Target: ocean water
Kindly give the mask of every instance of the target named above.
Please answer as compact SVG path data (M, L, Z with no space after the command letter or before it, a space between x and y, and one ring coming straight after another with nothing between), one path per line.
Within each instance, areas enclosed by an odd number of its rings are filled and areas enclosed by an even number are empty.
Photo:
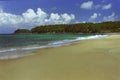
M100 35L84 34L11 34L7 35L0 35L0 59L9 59L16 58L29 55L33 55L32 51L31 53L30 50L39 49L53 47L58 47L64 45L73 44L71 43L76 42L82 40L88 39L101 38L106 37L106 35Z

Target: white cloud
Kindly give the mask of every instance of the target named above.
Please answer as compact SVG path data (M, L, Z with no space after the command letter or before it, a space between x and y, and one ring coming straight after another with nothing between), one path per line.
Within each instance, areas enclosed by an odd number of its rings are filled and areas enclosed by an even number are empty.
M38 8L36 12L32 9L29 9L25 12L20 15L17 15L9 13L4 12L1 8L0 11L0 28L1 30L4 26L8 28L15 28L13 29L20 28L30 28L40 25L56 24L64 24L69 23L75 19L75 15L73 14L68 14L66 13L62 14L54 13L48 14L39 8Z
M56 13L51 13L50 18L52 20L59 20L60 19L60 15L58 13L54 14Z
M92 1L86 1L88 2L83 2L80 6L80 8L89 10L94 9L98 9L107 10L111 8L112 6L112 4L111 3L104 5L106 4L102 5L104 4L94 4L94 2Z
M89 18L94 19L95 19L99 16L97 15L99 14L95 13Z
M93 1L90 1L82 3L80 7L84 9L92 9L93 5Z
M8 13L0 12L0 26L14 24L12 25L20 23L23 19L21 16Z
M73 19L75 19L75 16L73 14L67 15L69 14L65 13L61 15L61 17L63 20L64 21L67 23L68 23Z
M106 4L108 5L103 5L102 8L104 10L110 9L112 6L112 4Z
M100 16L102 15L99 13L92 13L94 14L90 16L89 21L93 21Z
M117 18L116 14L113 12L112 14L108 16L104 16L103 21L115 21Z
M57 13L51 13L49 19L45 19L45 22L48 24L64 24L69 23L73 20L75 19L75 15L71 14L69 14L65 13L60 15Z

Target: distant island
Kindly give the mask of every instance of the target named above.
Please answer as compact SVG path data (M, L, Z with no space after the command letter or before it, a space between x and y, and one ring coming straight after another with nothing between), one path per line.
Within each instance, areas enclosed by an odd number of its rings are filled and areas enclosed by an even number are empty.
M70 24L65 24L51 25L38 26L34 28L30 29L32 30L22 29L18 29L13 33L16 34L20 34L24 33L27 34L31 33L29 34L33 33L31 34L37 33L35 34L44 33L119 33L120 31L120 21L117 21L113 22L109 22L95 23L84 23Z

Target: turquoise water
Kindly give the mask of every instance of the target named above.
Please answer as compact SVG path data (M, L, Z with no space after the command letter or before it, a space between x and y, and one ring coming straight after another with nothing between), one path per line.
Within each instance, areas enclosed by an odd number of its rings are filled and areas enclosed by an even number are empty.
M90 35L86 35L72 34L20 34L18 35L0 35L0 49L9 48L25 47L28 46L37 45L41 46L42 45L47 45L49 43L56 41L64 40L68 39L69 40L76 39L78 37L85 37Z
M18 52L26 50L37 49L51 47L55 47L64 45L73 43L74 42L86 39L95 38L95 37L98 38L102 36L103 35L99 35L95 36L97 35L81 34L11 34L7 35L0 35L0 58L1 56L4 57L2 56L6 57L4 56L9 55L11 56L12 53L12 55L17 54L16 56L20 55L18 53ZM17 53L14 53L15 52Z

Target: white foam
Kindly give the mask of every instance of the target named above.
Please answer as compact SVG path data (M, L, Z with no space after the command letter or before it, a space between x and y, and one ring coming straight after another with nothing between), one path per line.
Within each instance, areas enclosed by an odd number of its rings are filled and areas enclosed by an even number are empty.
M109 35L95 35L93 36L83 37L79 37L75 40L82 40L93 39L104 38L108 36Z
M16 53L4 53L4 55L0 55L0 59L2 60L9 59L14 59L26 56L31 55L35 55L32 53L26 54L22 54L18 53L20 54Z
M79 37L75 39L71 40L68 40L56 41L48 44L51 45L53 46L54 45L61 45L72 44L70 43L75 42L83 40L93 39L104 38L108 36L109 35L96 35L92 36L84 37Z
M16 51L16 48L12 48L8 49L0 50L0 53L12 51Z
M21 48L21 50L27 50L36 49L40 49L47 48L47 46L39 46L37 47L31 47Z

